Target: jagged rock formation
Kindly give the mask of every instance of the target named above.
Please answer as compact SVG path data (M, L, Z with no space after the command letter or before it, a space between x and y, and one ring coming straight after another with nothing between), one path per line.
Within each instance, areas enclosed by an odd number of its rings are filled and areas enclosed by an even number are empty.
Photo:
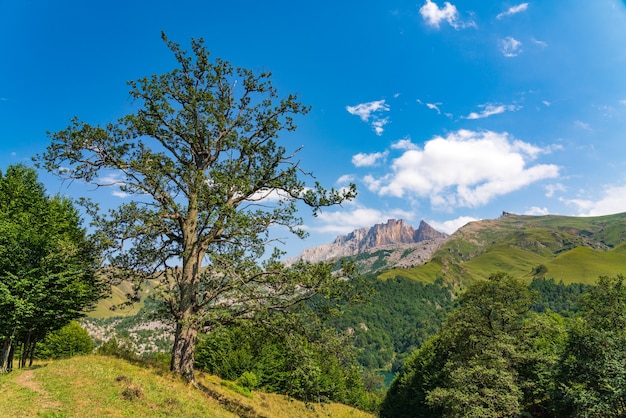
M423 254L418 258L426 260L448 236L447 234L437 231L425 222L421 221L417 231L403 220L390 219L384 224L378 224L368 228L360 228L346 235L337 237L333 243L308 249L296 257L286 260L288 264L301 260L314 262L334 260L345 257L382 250L390 252L394 249L402 249L403 252L414 247L423 249L428 254Z

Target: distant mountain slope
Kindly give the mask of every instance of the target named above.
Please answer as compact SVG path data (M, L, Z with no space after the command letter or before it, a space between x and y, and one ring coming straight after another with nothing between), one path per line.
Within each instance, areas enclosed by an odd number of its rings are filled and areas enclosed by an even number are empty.
M505 271L516 276L530 278L537 276L561 280L565 283L593 283L601 275L613 275L626 272L626 213L596 217L540 216L527 216L505 213L497 219L472 222L459 229L436 251L428 262L423 265L408 269L392 269L382 274L380 278L404 277L426 282L441 278L449 282L461 282L487 276L496 271Z
M403 220L390 219L384 224L378 224L368 228L360 228L346 235L337 237L332 243L308 249L296 257L286 260L288 264L301 260L315 262L336 260L341 258L357 256L360 260L373 258L378 260L381 256L387 260L379 266L403 266L408 267L424 263L436 249L448 238L447 234L437 231L425 222L421 221L417 231ZM368 254L372 256L362 256ZM375 264L373 260L370 264Z

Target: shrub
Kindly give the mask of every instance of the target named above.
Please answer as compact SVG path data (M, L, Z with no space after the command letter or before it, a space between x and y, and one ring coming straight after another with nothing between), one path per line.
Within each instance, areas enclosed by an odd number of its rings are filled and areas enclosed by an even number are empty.
M254 372L249 371L245 371L237 380L237 384L245 388L252 389L256 388L259 384L259 380L257 376Z
M114 337L107 341L102 344L95 352L100 355L105 355L112 356L129 360L133 360L137 358L131 342L126 339L120 339L119 341Z
M93 352L94 346L93 342L86 330L81 327L79 323L75 321L71 322L59 330L48 333L44 340L38 344L36 357L42 359L51 359L68 358L77 355L89 354Z

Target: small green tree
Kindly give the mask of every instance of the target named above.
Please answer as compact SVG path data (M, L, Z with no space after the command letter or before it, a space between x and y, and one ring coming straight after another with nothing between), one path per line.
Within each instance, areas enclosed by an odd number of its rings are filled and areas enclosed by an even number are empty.
M103 127L95 126L73 119L69 127L51 135L52 143L38 161L49 170L67 178L81 180L101 186L115 186L135 199L110 211L107 216L92 211L102 246L107 249L108 273L113 280L133 280L138 286L150 279L158 281L158 291L166 302L175 325L171 370L193 381L194 354L199 331L245 317L262 310L281 310L321 293L325 294L341 288L341 277L333 274L330 267L301 263L290 268L279 262L279 250L267 257L265 250L275 239L270 231L289 231L303 238L302 220L296 215L298 202L311 207L314 213L324 207L338 204L355 196L354 184L347 190L326 190L317 182L308 187L301 178L304 173L297 158L298 146L290 150L276 142L281 133L295 130L294 116L309 112L292 94L280 99L268 73L257 74L219 59L211 60L202 40L192 39L190 55L163 35L164 41L176 59L177 67L170 72L130 82L130 95L138 105L135 112ZM103 180L104 174L120 176L113 182Z
M42 359L51 359L68 358L77 355L83 355L92 353L94 349L94 343L86 330L76 321L72 321L62 328L56 331L50 332L39 344L36 351L36 357Z

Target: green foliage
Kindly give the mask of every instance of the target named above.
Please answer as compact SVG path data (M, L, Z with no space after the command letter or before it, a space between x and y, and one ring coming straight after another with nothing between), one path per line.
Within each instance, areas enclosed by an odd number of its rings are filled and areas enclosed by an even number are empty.
M335 401L363 408L373 408L376 399L366 393L359 369L356 365L347 341L330 330L291 320L285 322L285 318L270 318L270 323L248 322L228 327L222 327L202 336L196 352L196 367L237 383L241 387L251 389L257 386L268 392L283 393L308 402L322 402Z
M147 297L141 307L134 315L122 316L109 316L102 318L87 317L82 320L93 333L96 345L112 338L125 339L136 355L145 358L151 358L156 355L161 355L172 350L172 329L170 325L160 321L168 318L161 313L162 303Z
M446 359L444 350L438 348L441 343L439 335L435 335L409 356L403 366L402 370L393 381L382 403L380 413L380 417L399 418L421 417L428 418L440 417L442 412L436 407L427 405L426 398L429 390L438 386L442 381L442 372Z
M60 329L47 334L44 340L39 343L36 353L36 357L42 359L51 359L68 358L77 355L89 354L93 352L94 346L92 339L84 328L82 328L78 322L72 321L67 325Z
M17 343L21 346L22 366L33 355L35 346L48 332L61 328L73 319L79 318L103 296L104 288L103 282L96 276L97 258L94 246L81 226L80 216L70 200L57 196L47 197L33 169L19 165L9 167L4 175L0 174L0 338L2 349L0 369L4 370L12 368L12 354Z
M133 360L137 358L131 342L126 339L118 339L114 337L108 340L99 346L96 351L96 354L116 357L128 360Z
M535 296L523 282L503 273L497 273L484 280L473 283L459 298L459 306L450 313L438 334L409 357L402 371L393 382L381 409L381 417L444 416L515 416L524 412L539 416L549 411L549 385L538 387L537 382L550 382L550 371L556 362L565 340L565 328L558 316L545 318L532 313L531 309ZM554 346L545 341L555 341Z
M431 284L426 284L402 278L395 278L383 281L371 276L365 279L371 291L366 303L358 304L339 304L343 315L328 320L328 324L344 332L349 331L353 333L355 347L359 348L358 361L366 368L398 371L409 352L419 347L432 335L436 332L452 305L453 288L447 285L440 279Z
M237 380L237 384L241 386L249 389L253 389L257 387L259 384L259 380L255 373L250 371L245 371Z
M530 283L529 288L538 294L532 309L539 313L545 312L549 310L556 312L563 316L572 317L579 311L579 299L584 293L592 288L592 286L579 283L564 284L562 280L558 283L553 279L549 279L534 277Z
M440 408L442 417L492 417L515 416L520 413L520 400L522 396L521 390L516 383L515 374L508 370L508 366L503 358L496 358L489 361L473 359L461 367L457 364L447 365L443 372L446 376L446 382L444 386L436 387L429 392L426 398L427 404Z
M223 381L222 380L221 385L239 394L252 399L253 395L251 389L244 386L239 385L238 383L234 383L229 381Z
M567 346L558 367L558 404L560 409L571 415L590 417L621 417L626 411L626 346L626 289L623 276L609 277L604 276L599 279L597 286L585 294L582 300L582 317L572 326Z

